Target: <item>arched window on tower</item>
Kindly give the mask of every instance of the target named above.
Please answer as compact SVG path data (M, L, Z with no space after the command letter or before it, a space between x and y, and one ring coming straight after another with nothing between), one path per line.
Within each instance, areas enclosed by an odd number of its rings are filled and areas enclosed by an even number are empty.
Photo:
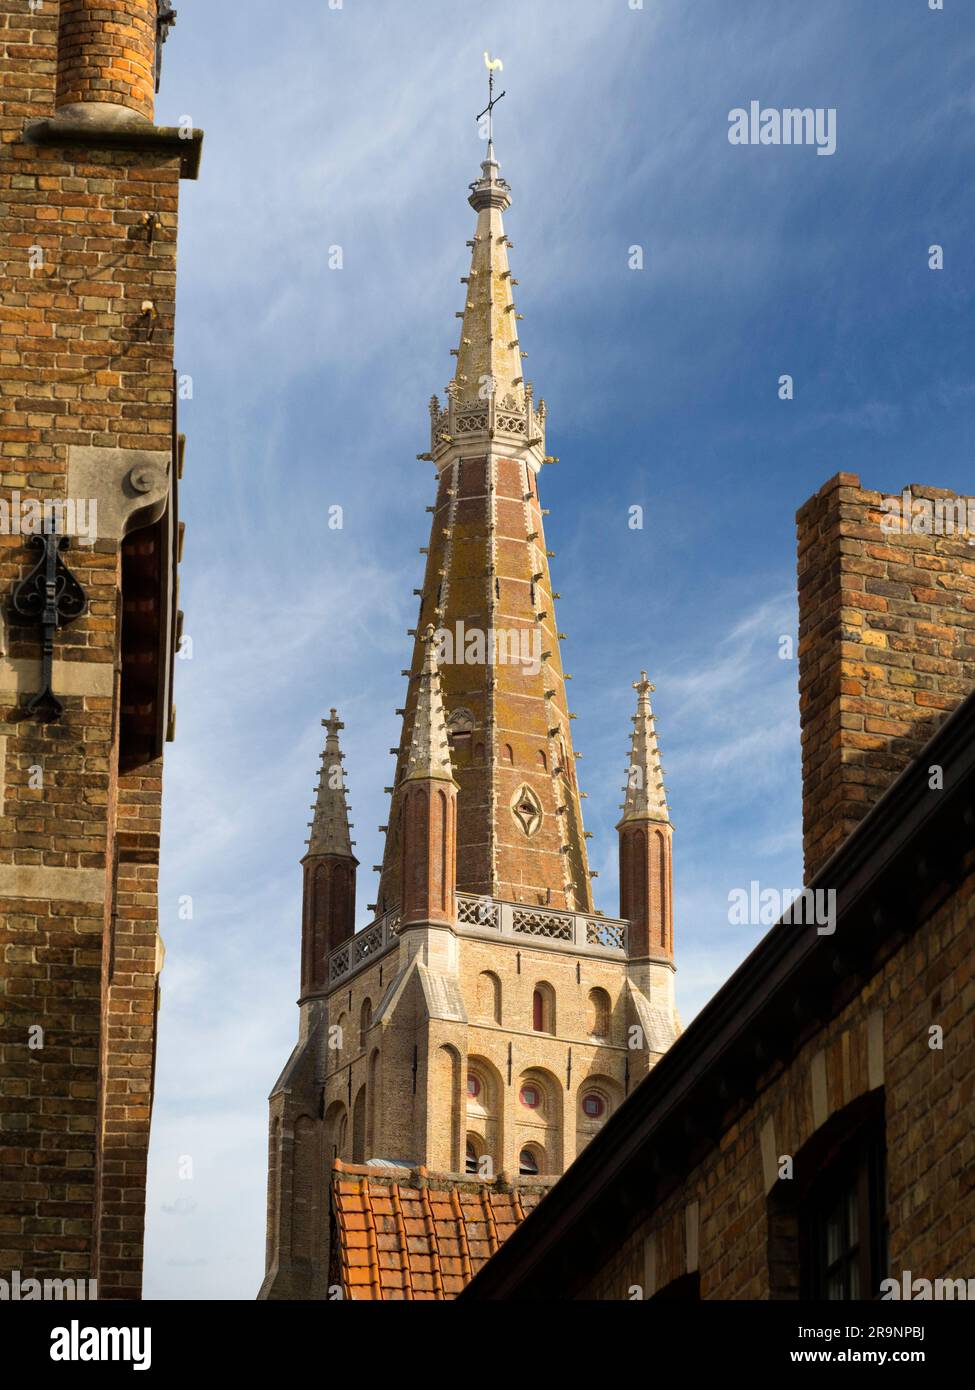
M604 1039L609 1037L610 1011L610 998L607 992L601 988L594 988L589 991L587 1013L587 1031L590 1037Z
M352 1144L352 1163L364 1163L366 1158L366 1088L364 1084L359 1090L356 1096L353 1107Z
M347 1013L342 1010L336 1024L329 1027L329 1052L335 1068L343 1064L343 1059L348 1058L354 1040L349 1034L349 1022Z
M529 1176L561 1172L563 1165L563 1145L562 1138L564 1088L554 1074L543 1068L531 1067L522 1072L517 1080L517 1103L513 1117L514 1135L513 1152L520 1156L524 1150L532 1155L535 1165L534 1169L528 1170L519 1163L522 1172Z
M501 983L497 975L490 971L481 971L478 977L477 988L477 1013L480 1020L495 1023L501 1023Z
M601 1074L592 1074L582 1080L578 1093L576 1126L577 1152L582 1151L622 1101L622 1087L613 1079Z
M469 1056L466 1089L466 1106L465 1167L468 1172L477 1171L480 1176L492 1176L496 1159L503 1151L503 1084L501 1076L491 1062L482 1057ZM468 1167L473 1152L475 1169Z
M344 1158L343 1144L345 1139L347 1107L340 1101L333 1101L327 1108L324 1118L324 1142L326 1162L330 1163L336 1158Z
M360 1030L359 1043L360 1049L365 1046L366 1038L369 1029L372 1023L372 1009L371 1000L367 997L362 1002L360 1010Z
M519 1156L519 1175L532 1177L538 1176L540 1170L538 1153L535 1147L521 1149Z
M532 1027L535 1032L552 1033L556 1031L555 998L553 987L546 982L539 982L534 988L532 1000Z

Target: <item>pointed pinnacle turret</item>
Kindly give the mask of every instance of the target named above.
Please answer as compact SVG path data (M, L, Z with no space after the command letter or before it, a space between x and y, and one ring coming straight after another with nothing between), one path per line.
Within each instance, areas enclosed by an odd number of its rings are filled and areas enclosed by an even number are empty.
M655 688L643 670L640 681L634 683L634 688L638 693L637 712L633 719L634 724L622 822L651 819L669 823L670 817L667 804L654 719L650 697Z
M332 708L329 719L321 721L327 732L324 752L321 756L321 766L307 853L317 855L342 855L353 859L344 773L338 735L344 724L337 718L337 711Z
M439 668L435 648L435 629L431 623L426 629L423 638L426 648L420 675L412 740L404 780L454 780L445 717L443 707Z

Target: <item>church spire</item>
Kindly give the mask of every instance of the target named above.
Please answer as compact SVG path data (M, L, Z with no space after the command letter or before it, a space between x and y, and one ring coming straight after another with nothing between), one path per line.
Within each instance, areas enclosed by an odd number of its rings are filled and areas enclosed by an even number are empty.
M572 731L556 607L539 485L545 454L546 407L523 377L523 360L503 216L512 199L490 139L468 199L476 215L459 346L445 401L430 401L431 444L421 458L435 464L437 491L432 513L418 617L402 715L403 724L390 791L392 799L377 901L384 912L405 901L406 800L420 780L456 781L458 787L456 847L458 891L555 909L592 910L592 892ZM424 634L436 628L439 669Z
M622 819L626 821L651 819L669 822L669 816L654 718L649 696L655 689L643 670L640 681L634 683L634 689L638 692L637 713L632 717L633 727L630 757Z
M435 648L435 628L429 623L423 635L425 649L420 675L412 738L404 780L453 780L449 743L443 707L439 669Z
M314 855L352 855L352 847L343 765L344 756L340 750L338 734L345 726L337 717L337 711L332 707L329 719L320 721L326 730L325 750L322 754L316 800L313 806L314 817L310 825L311 834L308 843L308 853Z

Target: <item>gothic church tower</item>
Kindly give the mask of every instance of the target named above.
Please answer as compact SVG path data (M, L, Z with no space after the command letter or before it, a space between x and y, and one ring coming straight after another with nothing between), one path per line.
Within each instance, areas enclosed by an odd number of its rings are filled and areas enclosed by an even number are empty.
M490 144L469 198L476 217L456 365L443 402L432 398L429 460L436 469L436 493L406 694L374 921L353 934L355 862L349 834L336 712L332 712L306 857L299 1042L270 1097L267 1270L261 1297L450 1297L447 1264L461 1284L477 1266L472 1232L491 1229L485 1257L503 1236L492 1206L501 1188L516 1220L559 1175L671 1043L679 1027L674 1004L670 827L646 675L640 680L620 834L622 916L612 919L594 911L571 729L538 480L545 462L546 408L526 379L504 216L512 197ZM437 1239L436 1197L448 1192L462 1253L412 1274L403 1211L415 1200L431 1242ZM402 1270L385 1283L381 1254L384 1242L400 1242ZM366 1203L362 1220L347 1218L352 1200ZM378 1237L353 1247L376 1220Z

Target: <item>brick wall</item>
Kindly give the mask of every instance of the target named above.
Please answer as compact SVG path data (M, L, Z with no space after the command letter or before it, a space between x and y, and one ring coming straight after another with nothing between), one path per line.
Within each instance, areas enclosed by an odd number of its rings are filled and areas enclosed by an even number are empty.
M975 684L975 551L969 543L975 531L938 534L921 530L926 506L971 502L943 490L913 485L910 497L918 509L913 530L893 529L894 515L883 494L861 488L858 476L841 472L823 487L799 512L800 692L804 789L804 846L808 878L823 864L917 753L949 711L956 707Z
M103 991L100 1130L102 1141L98 1156L99 1227L101 1232L100 1285L103 1296L130 1296L140 1288L149 1130L151 1113L161 944L157 929L158 870L162 781L162 759L118 778L117 863L110 956L106 953L107 988Z
M49 3L31 13L26 0L4 0L0 6L0 35L3 44L4 68L0 84L0 132L5 143L20 141L25 118L52 115L54 110L57 58L58 4Z
M969 946L975 922L975 875L970 875L953 898L930 919L830 1024L810 1039L789 1066L776 1066L759 1082L757 1100L723 1135L705 1160L596 1273L579 1297L628 1300L634 1285L647 1297L697 1267L702 1299L759 1299L769 1297L769 1196L779 1155L795 1155L823 1124L856 1099L882 1087L886 1120L890 1271L898 1279L903 1269L927 1278L975 1278L975 1139L970 1122L975 1076L975 960ZM929 1048L929 1028L936 1023L944 1029L943 1051Z
M59 721L46 724L25 716L25 702L41 688L40 628L9 620L9 597L39 555L16 529L0 536L0 945L5 967L0 1015L0 1150L4 1215L0 1222L0 1274L95 1276L103 1297L138 1297L159 962L156 898L162 762L128 757L122 722L140 714L122 708L120 673L129 653L129 615L155 601L142 593L133 605L122 576L123 537L140 522L127 480L137 464L150 481L141 502L162 510L172 478L173 340L178 192L185 153L147 127L142 143L123 148L100 145L97 121L81 144L25 132L26 122L56 115L58 5L50 2L32 14L23 0L0 0L0 36L5 58L0 107L0 499L71 499L97 503L97 540L89 547L74 541L62 556L88 596L87 612L55 635L53 690L66 706ZM152 115L145 37L155 4L77 4L64 0L61 16L100 25L108 48L88 47L93 92L101 52L115 52L108 65L130 63L142 115ZM70 69L80 76L84 53L62 51L62 82ZM124 31L130 20L142 29L137 64ZM157 311L151 338L142 305L149 299ZM159 218L150 241L145 215Z

